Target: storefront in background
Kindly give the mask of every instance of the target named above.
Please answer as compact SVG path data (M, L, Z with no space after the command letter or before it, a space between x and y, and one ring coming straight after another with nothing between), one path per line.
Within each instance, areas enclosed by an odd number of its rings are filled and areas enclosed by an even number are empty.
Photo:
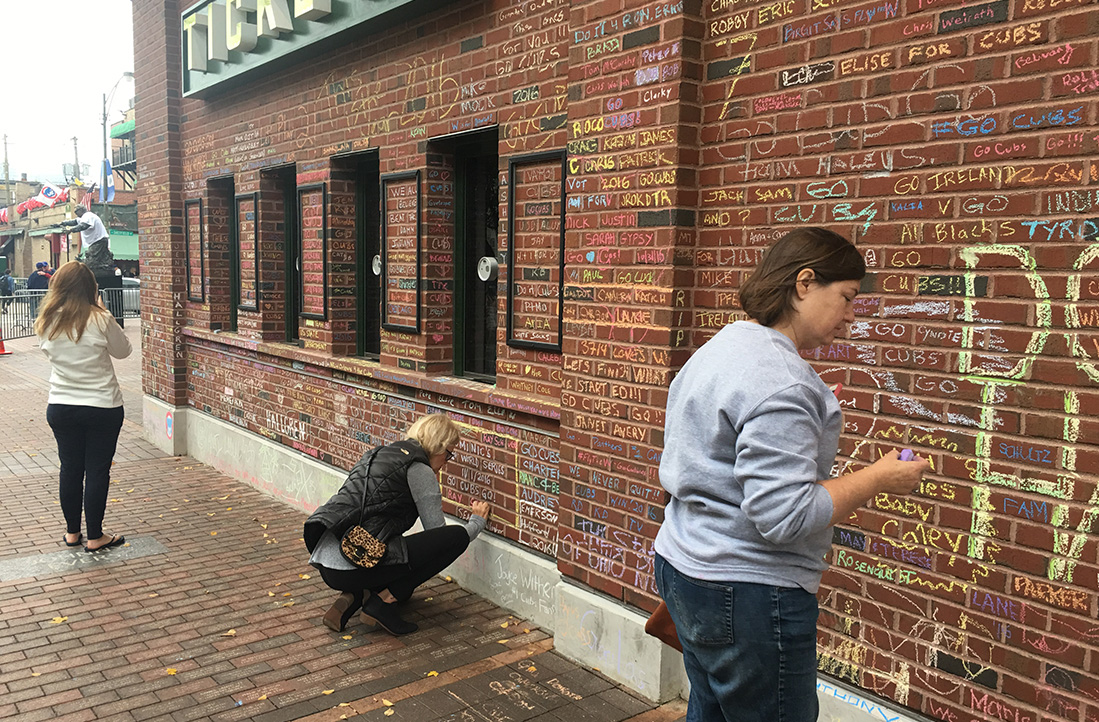
M837 472L859 466L893 446L910 446L934 458L934 472L914 498L879 497L839 529L821 602L821 696L836 706L854 698L868 715L894 705L941 718L1009 710L1036 718L1058 704L1099 715L1084 686L1099 649L1069 656L1057 645L1094 627L1099 563L1094 532L1099 400L1096 335L1096 211L1095 4L999 0L983 5L708 2L270 2L253 12L219 1L135 5L138 159L147 430L163 447L207 461L308 511L326 500L366 448L396 439L421 414L444 410L464 428L458 456L442 473L446 511L462 518L477 497L493 504L492 532L453 573L461 583L555 632L556 647L656 699L684 691L676 656L640 630L655 601L652 544L666 501L657 478L668 384L694 348L740 314L736 288L769 242L796 226L826 225L862 247L870 269L850 337L810 356L829 383L842 382L847 425Z

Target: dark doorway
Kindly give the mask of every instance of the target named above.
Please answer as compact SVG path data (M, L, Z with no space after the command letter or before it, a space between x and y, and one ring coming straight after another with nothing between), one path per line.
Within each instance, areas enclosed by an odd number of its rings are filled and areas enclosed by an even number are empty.
M380 282L381 267L380 250L380 176L379 155L377 150L354 156L355 170L356 225L356 273L358 290L357 319L357 355L376 360L380 358L381 340L381 304L382 298Z
M296 168L292 165L275 170L277 188L281 198L282 219L277 222L283 234L284 305L285 341L295 343L299 342L299 318L303 305L300 279L302 250L299 230L296 185Z
M453 142L455 177L455 308L454 319L455 375L491 383L495 381L496 369L498 309L497 302L498 283L494 273L487 281L478 277L478 267L484 259L501 260L498 248L498 178L498 130L494 129L471 134Z
M207 285L210 290L212 311L215 305L226 304L228 330L235 332L238 328L238 305L240 301L240 281L238 227L236 216L235 185L233 177L214 178L208 182L207 213L207 233L209 253L209 280ZM220 317L225 320L226 315Z

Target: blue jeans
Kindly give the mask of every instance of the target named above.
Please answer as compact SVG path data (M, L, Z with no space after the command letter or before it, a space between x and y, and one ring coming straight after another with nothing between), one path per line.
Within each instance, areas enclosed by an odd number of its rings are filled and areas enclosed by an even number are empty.
M818 702L816 694L816 628L818 608L815 596L800 588L786 588L751 583L702 581L682 574L657 553L655 567L658 590L667 605L683 647L684 664L691 687L686 722L812 722L818 719Z

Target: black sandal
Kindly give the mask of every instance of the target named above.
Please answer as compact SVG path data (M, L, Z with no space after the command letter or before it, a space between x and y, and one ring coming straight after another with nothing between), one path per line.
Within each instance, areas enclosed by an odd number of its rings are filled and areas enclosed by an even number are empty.
M390 604L384 603L376 594L372 594L363 606L362 616L364 621L376 623L390 633L396 636L410 634L418 630L418 625L404 620L400 616L396 608L396 603Z
M111 541L98 547L92 548L86 544L84 547L85 552L93 553L117 547L125 543L125 537L122 535L112 535Z
M325 626L333 631L342 632L348 621L362 606L362 593L356 594L344 591L325 614L322 620Z

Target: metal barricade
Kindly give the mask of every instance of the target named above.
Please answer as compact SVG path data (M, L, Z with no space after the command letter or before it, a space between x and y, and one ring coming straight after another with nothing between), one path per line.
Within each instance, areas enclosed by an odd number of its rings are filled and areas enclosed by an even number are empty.
M99 289L106 308L117 318L140 318L140 287L125 286L120 288Z
M33 327L41 300L46 295L46 290L36 290L18 289L13 296L6 296L0 297L0 326L5 340L10 340L34 336Z
M13 296L0 296L0 330L5 341L34 336L34 325L40 304L48 291L36 290L18 289ZM140 318L140 287L127 286L122 288L100 290L104 305L120 323L126 318Z

